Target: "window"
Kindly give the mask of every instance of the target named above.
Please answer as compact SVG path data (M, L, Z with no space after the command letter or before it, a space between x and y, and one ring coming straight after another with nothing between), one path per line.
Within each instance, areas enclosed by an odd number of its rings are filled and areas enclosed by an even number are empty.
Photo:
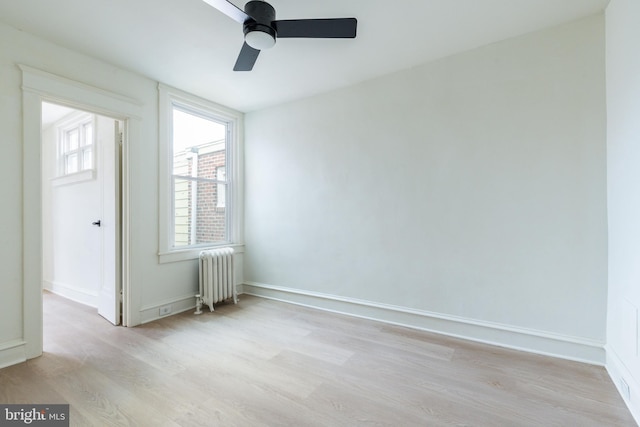
M173 105L172 128L173 173L172 175L174 215L173 245L177 248L188 246L220 244L229 242L227 225L226 204L224 200L228 183L225 178L219 171L226 169L227 135L227 124L212 117L206 117L195 111L187 110L182 105Z
M65 176L93 169L94 137L93 115L83 114L81 116L58 127L58 176Z
M240 133L241 114L160 84L161 124L161 212L160 261L165 262L196 258L203 248L240 244L240 209L239 205L241 184L237 181L240 174Z

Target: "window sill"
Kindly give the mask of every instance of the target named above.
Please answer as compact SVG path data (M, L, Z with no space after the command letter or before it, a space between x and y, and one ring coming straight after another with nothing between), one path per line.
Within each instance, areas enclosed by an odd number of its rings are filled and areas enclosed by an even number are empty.
M160 264L193 260L198 259L201 251L224 247L233 247L236 253L244 253L244 244L222 244L224 245L209 246L176 250L166 252L162 252L158 254Z
M51 181L54 186L58 186L69 185L85 181L94 180L96 179L96 173L95 169L87 170L53 178Z

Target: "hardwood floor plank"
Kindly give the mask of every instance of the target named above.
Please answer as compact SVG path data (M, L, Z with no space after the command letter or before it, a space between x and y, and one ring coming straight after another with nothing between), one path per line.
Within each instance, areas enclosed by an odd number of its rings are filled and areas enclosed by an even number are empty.
M0 371L0 403L70 403L70 424L74 426L298 426L584 426L636 426L604 368L516 351L244 295L238 305L218 304L215 311L196 316L186 312L134 328L113 327L92 309L45 292L45 355Z

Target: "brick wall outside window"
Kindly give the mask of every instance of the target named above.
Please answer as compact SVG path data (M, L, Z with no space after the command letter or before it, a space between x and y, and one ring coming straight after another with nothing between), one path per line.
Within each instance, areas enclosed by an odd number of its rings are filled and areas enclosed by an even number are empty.
M218 198L218 185L214 183L198 183L198 190L197 229L196 239L196 243L203 243L221 241L226 240L225 231L226 230L225 223L226 218L225 209L226 203L219 203ZM219 150L214 152L203 154L198 157L198 174L200 178L216 179L217 175L217 169L220 167L225 167L225 150Z
M213 182L196 182L185 179L175 178L174 185L174 212L175 222L174 243L177 247L226 241L226 202L218 200L218 190L220 184ZM207 179L216 179L220 167L226 167L226 160L225 149L207 152L196 155L184 152L176 154L174 158L174 174L182 176L193 176L195 159L198 158L197 177ZM191 241L192 237L193 221L193 190L197 186L197 203L195 220L196 224L195 241Z

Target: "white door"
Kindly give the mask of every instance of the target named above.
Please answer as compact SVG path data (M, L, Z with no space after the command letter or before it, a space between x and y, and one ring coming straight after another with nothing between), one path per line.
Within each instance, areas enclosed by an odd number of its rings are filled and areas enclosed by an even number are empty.
M119 122L109 118L98 116L96 123L96 136L98 151L97 163L102 174L101 185L101 217L95 220L100 222L101 237L100 286L98 301L98 313L114 325L119 325L121 317L121 296L120 259L120 167L121 127Z

